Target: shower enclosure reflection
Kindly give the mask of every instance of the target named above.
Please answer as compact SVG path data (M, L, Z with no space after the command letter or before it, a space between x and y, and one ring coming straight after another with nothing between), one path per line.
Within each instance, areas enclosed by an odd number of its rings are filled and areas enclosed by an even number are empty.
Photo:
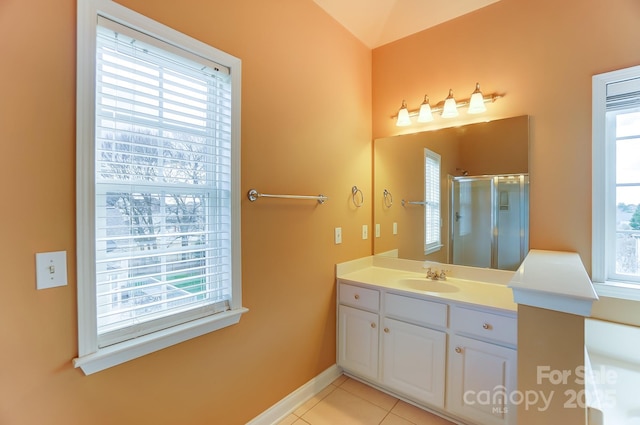
M490 121L376 139L374 145L374 254L396 256L400 258L445 263L473 264L482 267L515 269L528 248L528 160L529 116L519 116ZM467 192L472 187L486 185L483 198L477 195L470 199L457 197L457 202L462 204L461 209L454 209L452 190L455 182ZM440 156L440 169L439 178L432 177L427 183L425 153L426 149ZM426 244L435 226L440 238L430 250ZM440 210L437 217L426 217L426 202ZM429 197L435 183L439 188L439 202ZM522 175L522 183L507 185L507 181L518 181ZM423 202L402 203L402 200ZM476 233L483 243L476 242ZM518 186L520 193L512 192ZM456 211L460 220L456 224ZM456 234L457 242L451 239Z
M506 270L516 270L528 251L528 193L529 181L527 173L517 175L501 175L470 177L466 176L450 178L451 196L450 218L451 230L449 247L451 263L461 265L496 268Z

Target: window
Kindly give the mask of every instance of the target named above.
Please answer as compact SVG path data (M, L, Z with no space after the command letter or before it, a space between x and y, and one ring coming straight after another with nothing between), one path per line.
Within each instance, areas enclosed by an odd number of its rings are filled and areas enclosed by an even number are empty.
M640 300L640 66L593 76L593 249L593 263L592 278L600 295Z
M81 5L85 0L79 0L79 28L84 28L95 43L78 42L78 110L77 155L79 357L74 362L88 374L237 322L244 311L241 304L239 233L239 105L240 63L237 59L187 37L109 1L97 0L95 11Z
M440 155L428 149L424 149L425 160L424 164L425 174L425 255L439 250L442 246L441 242L440 191L441 180L440 175L440 169L441 159Z

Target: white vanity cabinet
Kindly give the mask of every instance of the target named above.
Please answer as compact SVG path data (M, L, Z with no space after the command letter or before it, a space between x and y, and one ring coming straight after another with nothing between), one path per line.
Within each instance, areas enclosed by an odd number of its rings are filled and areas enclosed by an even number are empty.
M378 380L379 317L378 315L380 291L346 284L340 284L339 288L338 323L338 364L346 370L367 379Z
M515 315L499 314L478 309L455 306L451 312L451 333L450 338L447 377L447 410L458 416L483 425L516 425L516 407L509 403L516 389L517 365L517 353L515 348L517 341L517 320Z
M447 305L390 293L384 293L384 311L382 337L382 383L385 387L395 391L417 402L425 403L433 407L444 408L447 333L436 328L446 328L447 318ZM424 326L431 326L437 329L429 328Z
M379 307L380 291L340 282L338 290L339 294L338 317L338 365L348 372L403 395L412 400L439 408L444 408L445 391L447 326L447 305L445 304L387 292L383 292L383 307Z
M516 390L516 373L517 318L515 310L503 309L427 295L374 284L361 284L357 282L338 279L338 322L337 363L346 373L377 386L407 400L465 423L477 425L516 425L516 407L507 403Z

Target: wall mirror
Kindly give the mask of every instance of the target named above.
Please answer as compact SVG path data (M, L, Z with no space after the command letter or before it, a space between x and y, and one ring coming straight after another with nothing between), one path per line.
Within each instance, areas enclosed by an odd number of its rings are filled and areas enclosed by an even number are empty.
M517 269L528 250L529 238L529 171L528 162L529 140L529 116L510 118L378 139L374 140L374 254L396 255L401 258L511 270Z

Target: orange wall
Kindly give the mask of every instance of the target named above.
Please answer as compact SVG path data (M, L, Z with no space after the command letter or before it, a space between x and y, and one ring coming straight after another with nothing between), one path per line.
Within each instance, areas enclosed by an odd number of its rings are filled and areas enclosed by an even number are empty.
M0 302L0 421L3 425L60 424L243 424L335 363L335 263L371 254L371 241L360 239L361 225L371 222L371 52L311 1L283 0L266 2L262 0L211 1L128 0L121 3L231 54L243 60L242 115L242 194L253 188L269 193L325 194L331 198L325 205L264 199L252 203L242 198L242 236L244 303L250 310L238 324L87 377L70 363L77 354L75 251L75 0L3 0L0 4L0 175L4 202L0 212L3 240L0 250L2 296ZM35 252L68 251L69 286L35 291ZM353 184L362 189L368 202L358 210L349 203ZM343 226L343 244L333 245L333 227Z
M584 392L581 371L584 366L584 317L561 312L523 305L518 305L518 389L521 394L539 394L541 398L535 403L521 403L517 405L517 419L519 425L536 425L540 424L559 425L569 424L574 425L585 424L585 409L580 407L585 401L579 398ZM560 371L567 377L563 380L549 379L552 370L554 374ZM578 394L578 400L573 396ZM542 402L543 397L547 400Z
M433 28L373 50L373 137L378 138L425 130L431 126L464 124L478 120L530 115L530 248L578 252L588 271L591 266L591 77L595 74L640 64L640 3L635 0L571 0L560 2L553 0L502 0L477 11ZM488 107L488 111L472 120L465 112L452 121L437 119L434 123L398 128L390 117L396 113L405 98L410 109L417 109L426 93L434 104L445 98L450 87L458 98L469 98L476 82L480 82L483 92L506 94ZM637 303L624 303L603 298L593 310L600 317L640 325L640 310ZM622 305L626 314L618 314Z
M75 258L75 0L3 0L0 5L0 177L5 201L0 216L2 222L0 324L0 423L5 424L243 424L335 362L334 263L369 255L372 242L360 240L360 226L371 222L371 138L398 134L391 119L404 96L414 108L426 92L434 99L445 98L449 86L466 98L478 80L485 92L502 91L508 96L492 105L483 119L531 114L531 243L533 248L577 250L590 266L590 75L639 63L640 5L634 0L595 1L504 0L472 14L371 52L308 0L168 1L122 0L124 4L243 59L242 190L329 195L326 205L270 200L242 203L244 304L252 310L237 325L87 377L70 365L77 352ZM68 254L69 286L41 291L35 291L34 253L66 249ZM368 202L358 210L350 203L351 186L361 187ZM331 237L335 226L343 226L343 245L334 245Z

